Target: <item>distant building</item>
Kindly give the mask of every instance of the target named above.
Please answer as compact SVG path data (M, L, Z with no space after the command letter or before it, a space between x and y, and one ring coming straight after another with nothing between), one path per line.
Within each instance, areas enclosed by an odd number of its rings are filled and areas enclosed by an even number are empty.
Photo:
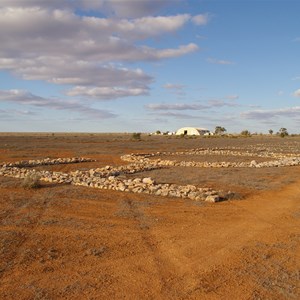
M185 127L182 127L184 128L181 128L176 131L176 135L209 135L213 134L207 129L203 128Z

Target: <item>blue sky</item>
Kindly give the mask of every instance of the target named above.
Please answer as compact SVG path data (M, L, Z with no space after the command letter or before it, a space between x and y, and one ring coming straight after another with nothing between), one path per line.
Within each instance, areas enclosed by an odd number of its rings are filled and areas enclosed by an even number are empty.
M290 133L299 133L300 117L300 2L296 0L235 1L219 0L196 1L174 0L54 0L50 1L34 0L0 0L0 131L127 132L173 131L184 126L205 127L213 131L216 126L224 126L228 132L239 132L246 129L252 132L267 132L271 128L275 132L285 126Z

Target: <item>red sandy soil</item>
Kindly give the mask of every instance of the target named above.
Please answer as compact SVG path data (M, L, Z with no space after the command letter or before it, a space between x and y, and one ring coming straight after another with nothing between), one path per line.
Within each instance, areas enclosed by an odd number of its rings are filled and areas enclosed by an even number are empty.
M0 299L300 299L300 167L292 167L273 170L268 170L257 179L270 175L270 188L247 188L241 183L236 183L242 198L213 204L188 200L102 190L66 185L45 185L35 190L24 190L19 179L0 177ZM101 151L110 153L94 153L98 160L96 165L121 164L119 151L138 152L138 148L153 149L147 144L122 143L111 149L112 142L101 142ZM13 161L13 156L17 159L33 159L46 156L40 149L45 146L32 138L31 148L15 150L1 148L0 161ZM55 157L73 156L77 153L87 151L55 145L47 148L48 155ZM18 139L2 138L0 145L18 145ZM63 165L62 169L66 171L79 168L79 165ZM219 178L215 185L225 187L227 183ZM193 142L187 141L186 148L194 146ZM288 177L292 177L290 182L282 180ZM93 163L82 168L94 167ZM252 170L247 170L250 179ZM93 149L86 156L91 157ZM158 143L158 148L165 148Z

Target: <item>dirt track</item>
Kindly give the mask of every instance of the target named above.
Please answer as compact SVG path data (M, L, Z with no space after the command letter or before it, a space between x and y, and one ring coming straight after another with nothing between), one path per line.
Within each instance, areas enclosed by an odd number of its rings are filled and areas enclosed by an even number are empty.
M23 190L18 179L0 178L0 294L3 299L290 299L300 299L300 167L292 167L260 174L255 187L265 175L270 177L270 188L247 188L238 181L238 172L235 184L244 197L240 200L209 204L187 200L91 189L66 185L46 185L37 190ZM21 157L35 158L45 144L41 144L32 139L31 148L12 150L3 147L1 161ZM110 150L111 156L102 156L112 146L110 142L103 143L99 149L104 153L94 153L100 164L120 163L118 152L126 150L120 147ZM55 145L46 149L51 154L64 155L87 151L87 148L75 148ZM135 147L149 149L153 144L122 143L123 147L133 151ZM18 146L18 140L2 139L2 144ZM187 141L182 147L192 147L195 141ZM219 180L215 186L227 186L226 181ZM91 153L97 149L89 144ZM213 182L213 172L209 180ZM63 165L64 169L73 167Z

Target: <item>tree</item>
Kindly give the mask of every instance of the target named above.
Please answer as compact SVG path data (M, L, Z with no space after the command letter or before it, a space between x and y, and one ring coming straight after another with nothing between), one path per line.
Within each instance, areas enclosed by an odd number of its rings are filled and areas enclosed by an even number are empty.
M283 137L288 136L289 135L287 129L285 128L280 128L279 133L280 136Z
M223 134L227 131L224 127L218 126L216 126L215 129L215 134L219 135Z
M273 134L273 130L271 128L269 131L270 136L271 135Z
M250 131L246 130L243 130L241 133L242 136L251 136L251 135Z

